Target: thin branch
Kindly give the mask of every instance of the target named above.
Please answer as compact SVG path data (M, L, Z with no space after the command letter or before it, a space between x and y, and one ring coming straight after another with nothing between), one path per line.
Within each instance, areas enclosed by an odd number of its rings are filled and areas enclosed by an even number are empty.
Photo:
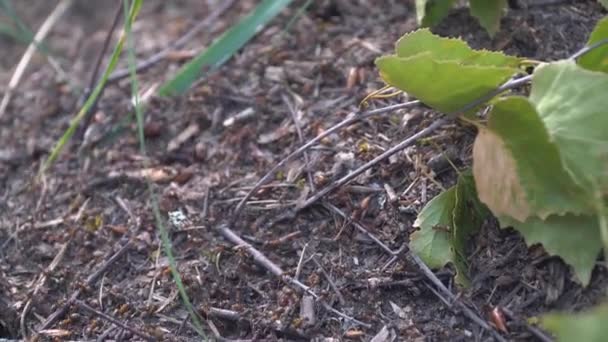
M593 50L602 46L606 44L608 44L608 38L601 40L591 45L587 46L584 47L571 56L570 57L569 59L574 60L579 58L583 56Z
M438 290L449 299L451 303L455 305L462 310L463 314L485 330L489 332L500 342L504 342L508 341L505 339L483 319L479 317L476 313L463 303L446 287L420 258L413 253L408 253L409 259L413 261Z
M309 148L326 137L338 131L343 128L356 122L373 116L390 112L396 110L411 107L420 103L418 100L389 106L365 112L354 112L347 118L316 137L293 152L279 162L258 181L240 201L235 208L232 216L232 222L235 222L239 215L244 205L249 199L260 187L268 182L276 172L288 162L297 157Z
M341 210L332 204L330 203L324 203L324 206L329 210L334 212L340 216L349 223L355 226L359 231L365 235L379 246L389 254L393 256L399 255L400 251L394 251L391 249L378 238L374 235L369 232L365 227L356 221L351 219Z
M121 257L132 247L132 243L130 240L115 253L96 271L88 277L85 282L85 287L92 287L103 274ZM61 317L67 312L69 308L78 298L82 292L82 288L77 289L63 305L49 316L46 319L38 330L41 331L49 328Z
M0 119L5 114L13 93L20 81L35 52L37 47L47 36L51 29L59 19L72 4L73 0L63 0L57 4L57 5L44 22L39 29L20 60L10 80L6 91L0 104Z
M142 332L125 324L114 318L94 308L79 300L75 300L74 304L84 310L108 321L124 329L129 331L147 341L156 341L157 339Z
M292 285L312 296L323 305L325 309L351 322L367 328L371 328L370 324L360 321L332 307L323 300L314 292L307 286L296 279L288 275L277 265L269 259L262 253L250 244L239 237L236 233L231 230L227 224L221 224L216 228L222 236L235 245L244 249L253 257L254 261L265 268L270 272L287 283Z
M515 315L512 311L508 309L503 307L502 310L510 319L524 325L527 330L542 342L554 342L554 340L549 336L541 330L532 325L527 323L525 319L521 319L515 316Z
M508 90L516 88L527 83L531 81L534 75L526 75L526 76L511 80L502 85L495 90L490 92L486 95L468 104L458 111L447 115L454 117L460 113L468 111L476 107L481 104L486 102L496 96ZM608 38L600 41L589 46L586 46L575 53L568 58L570 60L575 60L583 56L593 50L608 43Z
M424 137L432 133L439 127L448 122L448 118L443 118L433 122L433 123L426 128L409 137L373 159L357 169L326 187L315 194L303 203L297 210L300 210L308 207L330 192L346 184L381 161L391 156L414 143L419 139Z
M85 99L89 97L97 81L100 68L110 44L110 42L114 32L118 26L119 20L122 16L123 10L123 4L122 0L117 0L118 6L111 26L106 35L103 46L98 55L97 60L88 85L81 98ZM104 90L103 88L95 100L86 114L81 125L76 133L75 138L77 140L82 140L96 110L98 100L100 99Z
M376 164L409 146L419 139L433 132L439 127L448 121L448 118L453 118L478 106L486 102L495 96L507 90L515 88L529 82L532 78L532 74L515 80L511 80L502 85L495 90L471 102L460 109L451 113L448 113L446 118L439 119L426 128L401 142L349 174L321 190L306 201L295 210L298 211L309 206L330 192L344 185L364 172ZM598 47L608 43L608 38L597 43L580 50L571 56L570 59L578 58Z
M283 101L284 101L288 108L295 126L298 137L299 143L302 144L304 143L304 139L303 134L299 120L297 111L293 103L289 100L285 94L281 95ZM315 191L315 187L314 182L310 168L309 170L310 164L310 159L306 150L303 154L305 171L309 185L311 191Z
M317 259L313 254L311 257L312 261L314 262L324 275L326 277L327 281L332 289L335 293L337 297L339 302L342 306L346 305L346 303L345 299L340 290L331 277L329 273L325 270L323 266Z
M38 294L43 285L45 284L48 278L48 275L52 273L64 257L68 246L70 242L70 240L63 245L55 257L49 265L44 272L42 272L37 281L34 289L30 298L27 302L22 311L20 318L20 326L22 337L26 339L28 335L27 332L25 321L30 309L34 299Z
M337 188L346 184L376 164L396 153L423 137L430 134L453 118L482 104L497 95L507 90L523 85L531 80L532 76L526 76L518 79L510 80L493 91L469 103L459 110L448 114L443 118L435 121L426 128L409 137L349 174L321 190L310 198L303 204L296 208L296 212L311 205L324 196ZM259 187L265 184L278 169L294 158L325 137L352 123L367 117L397 109L404 108L420 103L418 100L363 113L357 113L344 120L299 148L283 159L258 181L239 203L234 210L232 222L236 220L245 203ZM455 296L437 277L419 257L412 253L408 253L409 257L420 269L423 273L449 301L459 307L465 316L493 335L498 342L507 342L504 338L484 320ZM225 238L238 245L245 246L257 262L263 265L274 274L308 292L316 299L319 298L308 287L296 280L283 274L282 270L249 244L241 239L226 226L220 226L219 230ZM608 43L608 39L582 49L571 57L571 59L577 58L599 46ZM395 254L387 247L382 247L390 253ZM321 302L327 308L326 303ZM329 306L329 310L335 310Z

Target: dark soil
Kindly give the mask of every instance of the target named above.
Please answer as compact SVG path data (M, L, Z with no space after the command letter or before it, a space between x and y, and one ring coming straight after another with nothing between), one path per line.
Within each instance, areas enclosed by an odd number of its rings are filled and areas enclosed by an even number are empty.
M115 81L106 88L83 144L75 141L41 181L34 182L40 166L75 114L116 9L103 2L78 3L59 22L45 43L69 79L64 81L43 57L35 57L0 123L0 338L38 337L42 340L141 340L140 336L99 315L100 311L138 332L163 340L200 340L180 299L155 222L152 201L146 181L151 179L167 227L180 273L192 303L206 323L207 333L220 339L273 340L373 341L492 341L497 339L453 305L446 305L428 279L404 252L395 259L352 224L358 222L393 251L405 247L418 210L444 187L454 185L456 171L437 160L446 150L459 169L469 165L474 129L454 123L440 128L433 136L382 163L296 215L287 215L303 199L436 120L440 115L421 107L371 117L328 137L308 152L308 167L302 158L288 164L269 184L256 193L231 229L338 311L370 326L361 325L329 311L317 300L311 322L300 312L306 296L258 264L246 250L227 241L217 230L231 218L237 201L272 167L296 148L346 117L369 92L383 87L373 63L380 54L390 53L397 38L416 27L413 1L316 1L287 27L303 1L296 1L222 68L179 98L151 98L145 112L147 155L140 153L134 121L130 121L130 81ZM587 289L574 282L570 268L535 245L529 249L514 230L499 230L489 221L471 243L470 262L472 286L464 291L454 286L451 269L437 270L437 276L478 316L493 325L492 311L499 310L505 314L507 332L498 332L507 340L537 340L541 334L528 325L528 319L552 310L578 310L596 303L606 291L608 271L599 265ZM463 37L474 47L496 49L540 60L562 59L581 48L597 19L605 13L595 1L564 1L508 11L500 33L491 40L465 9L457 9L434 31L443 35ZM212 2L148 0L134 28L140 60L159 51L213 11ZM140 86L144 90L169 78L187 58L210 42L256 4L252 1L239 1L170 58L141 73ZM0 84L6 86L25 46L0 37ZM56 1L15 2L19 14L30 27L37 28L55 5ZM371 101L376 108L404 101L405 97ZM43 322L63 307L67 310L45 327ZM386 191L388 186L398 195L394 201ZM347 222L331 206L345 212ZM116 260L110 257L126 246Z

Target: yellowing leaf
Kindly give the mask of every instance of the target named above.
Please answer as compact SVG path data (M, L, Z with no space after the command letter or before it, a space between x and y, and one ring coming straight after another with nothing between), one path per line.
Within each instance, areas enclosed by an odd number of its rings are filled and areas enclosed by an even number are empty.
M480 128L474 144L473 153L473 171L480 200L490 208L494 215L506 215L514 218L519 221L523 221L530 216L531 210L524 190L517 175L516 162L500 137L489 129L484 128Z
M489 117L487 128L482 127L475 141L473 151L473 172L479 197L492 211L497 216L509 216L523 223L530 215L543 219L553 214L592 212L591 200L571 178L562 165L559 152L556 145L552 143L542 121L530 102L525 97L509 97L495 102Z

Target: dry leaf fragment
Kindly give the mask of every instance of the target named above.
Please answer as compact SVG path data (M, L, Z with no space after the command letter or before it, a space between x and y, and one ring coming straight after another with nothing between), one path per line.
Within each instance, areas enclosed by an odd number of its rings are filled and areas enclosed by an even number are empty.
M531 214L530 206L523 188L520 183L516 168L516 164L510 153L505 146L501 138L490 130L485 128L481 127L475 141L473 149L473 172L479 199L488 206L496 216L509 216L523 223Z

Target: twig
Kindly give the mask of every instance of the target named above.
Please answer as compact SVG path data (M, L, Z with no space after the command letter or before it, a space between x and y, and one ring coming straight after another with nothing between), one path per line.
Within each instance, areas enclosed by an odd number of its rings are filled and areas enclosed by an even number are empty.
M44 22L39 29L20 60L10 80L6 91L0 104L0 119L5 113L13 93L20 81L36 50L37 45L44 40L54 25L70 6L72 4L72 0L63 0L57 4L57 5Z
M516 321L521 324L524 325L527 330L541 341L544 342L553 342L553 339L541 330L527 323L524 319L520 319L517 317L515 315L512 311L508 309L503 307L502 310L511 320Z
M346 305L346 301L345 301L344 297L335 283L329 274L324 268L318 260L313 255L311 258L313 261L319 268L326 278L329 284L332 289L336 294L338 298L338 300L342 306Z
M97 80L99 71L103 60L110 44L110 41L122 15L123 9L123 2L119 0L117 2L117 9L111 26L107 33L101 50L99 54L87 88L86 88L82 97L84 99L90 96L91 92L93 89ZM81 126L78 129L75 136L75 140L82 140L95 112L98 100L103 93L104 89L102 89L83 119Z
M299 279L299 278L304 262L305 253L308 246L308 243L306 243L302 248L302 252L301 250L300 256L296 269L294 276L295 279Z
M293 152L279 162L258 181L240 201L235 208L232 217L232 222L235 222L239 215L244 205L247 201L260 187L268 182L276 172L288 162L301 154L309 148L326 137L338 131L344 127L352 124L356 122L373 116L390 112L396 110L410 107L420 103L418 100L389 106L361 113L362 112L354 112L347 118L316 137Z
M506 342L506 340L484 320L480 317L472 310L458 299L437 277L419 257L413 253L408 253L410 258L419 268L423 273L447 299L461 309L464 315L466 316L482 328L490 333L500 342Z
M481 97L465 106L460 110L450 115L451 116L455 116L456 114L468 111L487 101L505 91L511 89L516 88L531 81L534 75L528 75L526 76L511 80L502 85L495 90L490 92L486 95ZM589 46L586 46L575 53L568 58L570 60L575 60L583 56L593 50L603 45L608 44L608 38L600 41Z
M351 322L367 328L372 327L369 324L358 320L332 307L324 301L314 292L307 286L296 279L287 275L279 266L274 263L263 254L250 244L245 241L232 231L227 224L221 224L216 228L222 236L237 246L246 250L253 257L254 261L265 268L273 274L287 283L292 285L312 296L322 304L325 309Z
M432 133L436 129L448 121L449 118L453 118L476 107L497 95L507 90L515 88L529 82L532 78L532 74L515 80L511 80L502 85L495 90L471 102L460 109L451 113L446 114L447 117L438 120L434 122L426 128L399 143L367 163L332 184L321 190L306 201L302 205L295 210L298 211L309 206L330 192L344 185L364 172L379 162L391 156L412 144L417 140ZM597 43L582 49L571 56L570 59L575 59L580 57L598 47L608 43L608 38Z
M49 274L51 274L63 259L71 240L70 238L60 249L55 257L44 272L40 276L36 284L33 292L23 309L20 319L20 327L23 337L27 337L27 332L25 324L25 319L28 314L32 304L34 298L35 298L42 287L46 282L48 278ZM78 222L81 218L89 202L90 198L87 198L82 204L79 209L77 213L69 218L73 223Z
M433 123L426 128L420 131L399 143L352 172L319 191L308 199L296 209L300 210L308 207L330 192L344 185L381 161L389 157L414 143L419 139L428 135L447 122L448 122L448 118L443 118L433 122Z
M354 225L358 230L372 240L389 254L392 256L398 255L401 251L394 251L391 249L379 239L374 235L369 232L366 228L356 221L351 219L341 210L332 204L330 203L324 203L324 206L329 210L334 212L340 216L349 223Z
M73 303L82 309L98 316L124 329L129 331L145 340L150 341L156 341L157 339L142 332L125 324L114 318L94 308L79 300L77 300Z
M586 46L581 49L568 58L574 60L579 58L583 56L593 50L608 43L608 38L601 40L589 46Z
M111 326L98 336L97 337L96 342L102 342L107 341L107 337L115 330L116 330L116 327L112 326Z
M27 331L25 323L26 316L27 316L31 307L33 300L47 280L49 274L54 271L58 264L60 263L64 256L70 241L68 241L61 247L59 251L55 257L46 269L40 276L30 297L23 309L20 318L20 326L22 337L27 340Z
M485 321L479 317L476 313L456 298L449 289L446 288L443 284L428 267L417 255L410 253L409 255L414 262L431 282L450 300L460 308L467 317L484 329L488 331L499 341L506 341L502 336ZM508 89L511 89L524 84L528 82L532 79L531 75L510 81L500 87L495 91L491 93L494 96ZM584 48L572 55L569 59L573 60L580 57L598 47L608 43L608 39L603 40L590 46ZM465 112L488 100L487 96L485 96L464 107L464 108L458 112ZM529 327L528 330L542 339L537 333L542 333L533 327ZM486 99L482 101L481 99Z
M428 135L451 119L484 103L493 97L507 90L523 85L531 80L531 76L526 76L518 79L510 80L493 91L466 105L461 109L452 113L448 113L446 117L435 121L426 128L409 137L349 174L321 190L295 209L298 211L311 205L330 192L352 180L379 162L402 150L413 143L418 139ZM232 222L235 222L243 206L256 190L268 181L275 172L289 161L302 153L323 138L356 121L378 114L420 103L419 101L413 101L353 115L334 126L327 131L313 139L290 154L273 167L268 173L261 178L237 205L233 213ZM449 301L457 306L462 310L463 314L485 330L489 332L500 342L507 342L502 336L472 310L460 301L456 297L416 255L408 253L410 257L423 273ZM283 274L282 270L252 246L241 239L224 224L218 228L223 236L235 244L246 248L254 258L254 260L265 267L274 274L299 287L317 299L317 295L306 286L295 279ZM599 46L608 43L608 38L606 40L585 48L573 55L572 59L577 58ZM337 312L325 303L320 301L330 311ZM383 248L394 255L388 247Z
M197 33L211 24L225 12L234 5L235 0L228 0L221 2L220 7L216 8L211 14L193 27L181 37L176 40L166 48L144 60L138 63L135 68L136 72L142 71L165 59L172 51L184 45L192 39ZM129 76L129 69L125 68L114 71L109 77L107 81L108 84L122 79Z
M239 313L235 311L226 309L211 307L208 310L207 314L210 316L221 318L233 321L238 321L243 320L243 319Z
M302 144L304 143L304 140L302 131L298 116L297 110L285 94L282 94L282 98L288 108L295 126L298 137L299 143ZM312 174L309 168L310 162L308 154L305 150L303 153L305 171L307 176L308 183L311 191L315 191L315 187L313 179Z
M88 277L85 282L85 287L92 287L97 281L108 269L114 263L131 248L133 242L129 241L115 253L96 271ZM63 305L49 316L46 319L38 330L44 330L49 328L61 317L67 312L69 308L78 298L82 292L82 288L78 288Z

